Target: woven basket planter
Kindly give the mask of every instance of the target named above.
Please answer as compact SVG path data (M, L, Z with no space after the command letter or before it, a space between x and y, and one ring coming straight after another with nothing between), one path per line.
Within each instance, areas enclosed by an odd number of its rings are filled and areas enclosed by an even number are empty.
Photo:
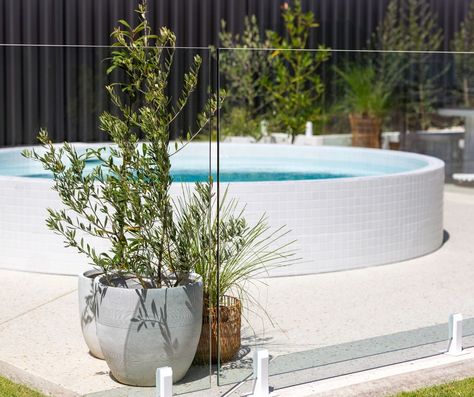
M381 133L382 121L380 118L368 116L363 116L354 114L350 114L349 117L351 127L352 135L352 146L361 147L376 148L380 148L381 144L380 137Z
M225 296L221 299L220 306L220 359L221 363L229 361L239 352L241 340L241 301L235 297ZM204 364L209 363L210 356L213 363L217 363L218 359L217 324L217 308L213 308L205 307L203 311L203 321L200 339L194 361L197 364Z

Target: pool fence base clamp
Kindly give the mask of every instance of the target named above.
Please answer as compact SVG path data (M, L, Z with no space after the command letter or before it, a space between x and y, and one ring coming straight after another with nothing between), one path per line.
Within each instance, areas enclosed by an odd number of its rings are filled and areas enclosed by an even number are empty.
M448 346L446 354L453 356L458 356L464 354L463 351L462 340L463 336L462 327L463 316L459 313L451 314L449 318L449 337Z
M156 397L172 397L173 393L172 388L172 367L160 367L162 368L157 368L156 373Z
M254 377L253 393L248 396L250 397L270 397L269 388L269 355L268 350L262 350L255 350L253 353L253 379Z

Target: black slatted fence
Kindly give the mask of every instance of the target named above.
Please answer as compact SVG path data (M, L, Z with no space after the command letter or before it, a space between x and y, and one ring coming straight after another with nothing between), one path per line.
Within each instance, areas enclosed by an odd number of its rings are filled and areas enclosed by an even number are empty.
M107 138L98 130L97 116L108 107L103 87L107 80L103 59L109 55L109 49L89 46L106 46L110 44L110 33L119 19L136 20L134 13L137 4L136 0L0 0L0 146L32 144L40 127L46 127L55 140L84 141L99 141ZM282 0L148 0L151 22L155 28L166 25L176 33L178 47L205 47L218 44L218 33L221 19L225 19L230 30L237 32L242 31L244 15L256 14L263 32L266 28L282 32L282 22L280 17ZM313 10L320 25L310 39L310 48L316 48L320 43L334 49L357 50L365 48L370 37L383 17L388 0L303 0L303 8ZM176 54L175 75L171 83L171 91L179 91L181 75L195 53L203 55L200 89L194 95L188 111L175 127L175 135L182 132L205 102L213 70L211 56L207 50L179 49ZM444 31L444 50L448 50L454 33L465 16L471 0L427 0L438 17L439 23ZM333 53L331 61L337 63L342 54Z

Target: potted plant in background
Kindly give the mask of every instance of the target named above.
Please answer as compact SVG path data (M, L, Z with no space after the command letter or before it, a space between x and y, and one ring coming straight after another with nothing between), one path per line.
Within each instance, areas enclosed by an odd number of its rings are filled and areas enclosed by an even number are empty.
M315 15L310 11L304 12L301 1L297 0L291 6L286 2L281 5L285 33L281 35L274 31L260 32L258 21L255 16L246 17L242 34L232 34L226 30L226 23L222 21L219 37L222 45L225 49L220 52L219 58L220 70L224 78L223 83L232 94L221 112L221 134L231 140L230 135L247 135L256 140L265 136L265 129L259 132L259 123L268 120L272 134L271 141L294 143L296 136L304 132L307 121L321 125L324 120L323 109L323 99L325 87L321 77L321 66L330 58L330 49L321 45L315 50L308 49L311 31L320 26L315 21Z
M322 105L325 87L321 75L321 66L330 58L330 49L321 45L315 50L308 50L309 37L312 29L319 27L312 12L303 12L303 8L300 0L296 0L292 7L285 2L282 6L282 15L285 33L282 38L277 32L268 32L268 38L271 48L276 49L270 54L271 64L270 72L262 80L262 84L269 99L272 116L271 121L273 128L280 127L287 133L293 144L297 134L303 133L307 122L320 123L324 118Z
M220 135L231 141L234 136L245 136L251 141L261 139L260 123L263 119L268 109L268 97L265 93L262 81L268 75L270 63L268 50L269 44L268 40L262 40L256 16L252 15L244 17L244 26L242 34L233 34L227 30L226 22L222 20L219 36L220 44L226 50L221 50L219 56L220 73L224 76L223 82L229 95L220 111L221 115ZM216 52L214 48L213 53L216 58Z
M59 147L53 145L45 131L40 131L39 138L44 151L25 151L24 155L39 161L53 176L53 186L66 208L58 210L48 209L47 227L64 237L66 246L73 247L88 258L102 274L97 284L94 313L97 317L97 335L100 347L113 376L119 381L131 385L150 386L155 384L156 367L172 366L174 382L181 379L191 365L201 333L203 298L203 285L200 277L193 272L193 263L184 261L177 249L182 247L174 220L173 206L169 191L172 180L170 173L170 156L174 154L169 145L170 127L187 102L196 85L201 58L196 56L192 65L184 77L183 89L175 107L171 106L172 98L167 95L168 78L171 70L176 37L169 29L162 27L158 35L152 35L146 17L146 5L142 3L137 10L141 22L133 29L125 20L112 34L115 42L108 74L117 69L124 80L105 86L117 111L113 113L105 112L100 116L100 128L107 133L114 144L109 148L87 149L81 155L68 142ZM213 97L198 119L196 135L205 126L216 109L217 98ZM88 172L84 172L88 163L97 164ZM97 243L105 239L108 249Z
M454 35L451 46L453 51L455 71L456 78L462 98L462 106L468 108L472 108L474 104L474 100L472 98L472 82L474 67L474 60L471 54L466 54L472 52L474 48L474 3L471 3L467 14L459 29Z
M391 89L385 83L377 74L375 67L369 64L364 66L356 65L352 65L344 70L335 68L337 74L341 77L344 84L345 94L341 106L349 112L349 118L352 135L352 146L356 146L374 148L380 148L381 144L380 138L384 116L387 112L391 93Z
M249 224L245 218L245 208L235 199L229 198L227 188L220 200L218 217L217 199L213 191L213 182L197 183L194 190L187 189L176 204L178 245L182 257L181 261L193 264L194 271L202 276L204 292L203 326L196 354L195 363L209 363L209 353L213 363L218 362L218 344L220 348L220 362L229 361L239 352L241 340L240 336L242 305L258 306L258 302L253 299L246 288L249 283L259 283L258 277L266 276L270 270L277 267L290 265L298 261L292 241L285 238L289 232L284 226L272 231L264 214L255 224ZM217 309L220 308L219 339L217 329Z
M425 131L434 124L437 104L439 100L442 84L442 78L448 71L449 67L439 67L446 63L439 58L445 55L436 54L443 44L443 31L439 24L438 17L431 7L430 2L422 0L390 0L387 6L385 14L374 35L372 49L378 51L377 56L379 65L378 76L382 79L388 78L397 80L393 91L397 98L394 102L395 110L399 112L399 127L403 135L407 132Z

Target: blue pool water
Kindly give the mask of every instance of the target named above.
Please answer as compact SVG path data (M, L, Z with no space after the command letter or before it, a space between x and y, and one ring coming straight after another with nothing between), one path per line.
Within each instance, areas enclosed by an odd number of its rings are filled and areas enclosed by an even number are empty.
M310 147L275 145L251 145L221 144L220 155L220 181L225 182L248 182L304 180L317 180L366 176L374 176L411 171L426 166L426 161L406 153L394 153L374 150L370 151L350 148ZM216 180L216 154L210 157L208 144L192 143L176 156L172 157L172 179L177 182L195 182L208 180L211 160L212 175ZM0 175L25 177L37 179L51 179L52 175L43 169L39 163L22 157L19 149L0 151ZM86 166L86 173L100 164L95 161L89 161ZM79 151L85 150L83 145Z
M220 181L225 182L247 181L247 182L270 181L308 180L340 178L351 177L355 175L334 173L314 172L282 172L278 171L270 172L235 172L225 171L220 173ZM206 182L209 178L209 173L192 171L171 172L173 181L178 182ZM24 177L46 179L52 179L52 174L48 173L28 173L30 174L18 175ZM215 181L216 179L216 172L210 173Z

